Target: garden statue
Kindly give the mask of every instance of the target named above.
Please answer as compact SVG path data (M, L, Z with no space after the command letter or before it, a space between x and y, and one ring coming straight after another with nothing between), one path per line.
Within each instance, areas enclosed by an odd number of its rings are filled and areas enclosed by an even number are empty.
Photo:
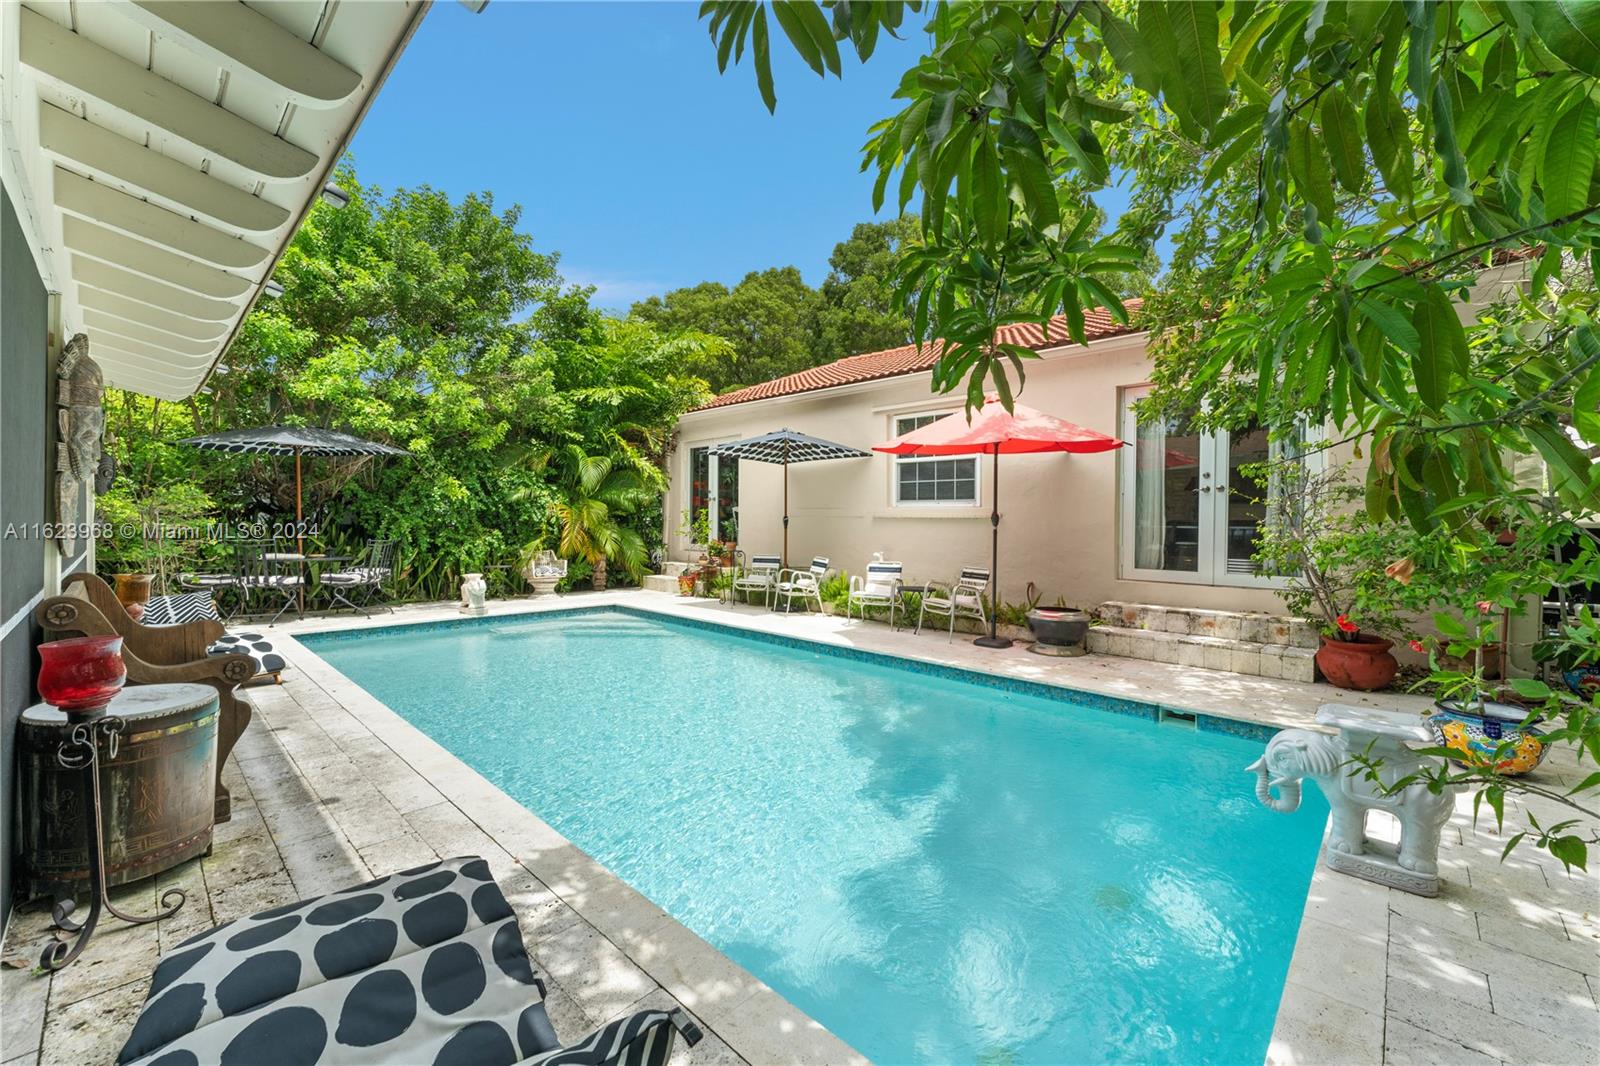
M486 613L485 599L487 588L482 573L467 573L462 583L461 592L460 613L468 615L482 615Z
M57 418L59 441L57 446L55 487L57 536L56 543L63 556L73 559L78 553L79 500L85 485L93 483L99 469L104 428L103 395L104 390L101 370L89 356L87 336L79 333L64 346L57 368Z
M561 579L567 574L567 561L559 558L552 550L541 550L527 558L522 572L525 579L532 588L532 596L546 595L554 593Z
M1281 731L1272 738L1263 757L1247 769L1257 774L1256 797L1272 810L1287 813L1299 808L1302 777L1314 780L1328 799L1332 815L1323 855L1330 868L1414 894L1435 897L1439 892L1438 853L1441 830L1453 813L1456 788L1447 786L1435 793L1421 780L1391 794L1369 778L1366 766L1352 760L1357 756L1377 763L1379 777L1388 784L1421 770L1431 763L1411 750L1404 742L1432 743L1432 734L1420 715L1327 703L1320 708L1315 721L1338 730L1337 736L1295 728ZM1365 818L1369 810L1388 811L1400 824L1399 848L1366 837Z

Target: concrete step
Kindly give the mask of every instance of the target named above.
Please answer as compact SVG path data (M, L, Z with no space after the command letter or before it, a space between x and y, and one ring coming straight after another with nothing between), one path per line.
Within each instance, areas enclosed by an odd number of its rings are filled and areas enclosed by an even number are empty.
M1089 652L1178 664L1184 666L1296 681L1315 681L1314 650L1294 646L1114 625L1097 625L1090 628L1086 641Z
M669 562L663 563L661 576L675 578L690 568L690 564L685 562Z
M677 576L668 574L646 575L642 581L642 587L648 591L663 592L671 594L677 594L679 590ZM666 564L670 566L674 564Z
M1093 612L1098 619L1110 626L1175 634L1211 637L1264 645L1281 645L1313 651L1320 645L1316 629L1310 621L1260 612L1240 612L1109 601L1099 605Z

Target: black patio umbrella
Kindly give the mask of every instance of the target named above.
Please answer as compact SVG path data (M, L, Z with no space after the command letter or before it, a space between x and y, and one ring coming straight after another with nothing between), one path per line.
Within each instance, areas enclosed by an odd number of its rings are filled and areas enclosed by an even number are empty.
M303 518L302 477L302 459L303 455L322 456L403 455L409 453L390 445L365 440L342 432L320 428L270 425L187 438L181 442L199 449L232 453L282 456L293 455L295 460L297 552L302 555L304 546L300 528ZM303 611L303 590L299 599Z
M788 466L793 463L850 458L869 458L871 453L862 449L814 437L786 428L762 435L714 446L710 452L720 457L779 464L784 467L783 566L787 566L789 514L788 491Z

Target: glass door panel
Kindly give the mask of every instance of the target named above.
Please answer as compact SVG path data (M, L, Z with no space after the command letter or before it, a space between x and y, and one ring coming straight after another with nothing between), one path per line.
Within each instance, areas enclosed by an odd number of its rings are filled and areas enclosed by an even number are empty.
M718 456L713 458L717 471L717 509L714 535L721 541L737 541L739 460Z
M1202 481L1211 475L1202 470L1204 437L1189 427L1189 418L1173 418L1155 423L1138 423L1130 404L1127 415L1133 422L1133 502L1133 570L1168 571L1198 575L1203 565Z
M1257 574L1257 565L1252 558L1268 514L1269 485L1260 468L1269 461L1268 435L1264 429L1253 429L1218 434L1216 453L1223 459L1222 481L1218 486L1219 503L1224 503L1220 519L1224 524L1221 540L1222 549L1221 570L1226 574L1253 576ZM1257 467L1247 474L1241 467Z

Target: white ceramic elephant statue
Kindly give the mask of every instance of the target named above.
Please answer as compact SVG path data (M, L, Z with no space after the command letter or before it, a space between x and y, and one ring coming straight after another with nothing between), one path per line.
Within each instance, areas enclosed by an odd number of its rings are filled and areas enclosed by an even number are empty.
M1424 729L1419 736L1420 721L1392 712L1328 705L1319 712L1318 721L1341 728L1337 735L1298 729L1282 730L1269 741L1265 754L1247 769L1257 775L1256 798L1274 811L1291 812L1299 808L1303 778L1313 779L1321 789L1331 808L1331 826L1327 839L1328 860L1333 867L1410 891L1437 894L1439 836L1454 810L1454 788L1433 792L1421 782L1389 795L1351 757L1353 752L1382 759L1381 776L1388 783L1413 773L1425 764L1404 742L1427 738ZM1386 810L1398 820L1401 829L1398 851L1392 858L1366 836L1365 821L1368 810ZM1385 867L1392 864L1399 870L1373 873L1368 866ZM1401 870L1413 877L1393 876Z

